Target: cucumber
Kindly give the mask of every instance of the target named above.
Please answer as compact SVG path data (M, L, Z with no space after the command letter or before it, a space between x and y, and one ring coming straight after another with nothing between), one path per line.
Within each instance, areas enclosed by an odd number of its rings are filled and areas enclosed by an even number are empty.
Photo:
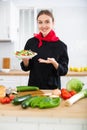
M39 89L39 87L33 86L16 86L16 91L19 92L32 91L40 90Z
M12 104L17 105L21 104L23 101L27 99L33 97L29 94L23 96L19 96L15 97L12 101Z
M31 102L36 99L38 98L38 96L34 96L25 100L21 103L21 107L24 109L29 108L27 107L31 106Z

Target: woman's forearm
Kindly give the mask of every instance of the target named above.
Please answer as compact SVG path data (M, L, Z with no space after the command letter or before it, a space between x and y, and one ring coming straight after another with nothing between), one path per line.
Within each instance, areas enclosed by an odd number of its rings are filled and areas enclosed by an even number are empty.
M58 66L59 66L58 62L54 60L53 63L52 63L56 70L57 68L58 70Z

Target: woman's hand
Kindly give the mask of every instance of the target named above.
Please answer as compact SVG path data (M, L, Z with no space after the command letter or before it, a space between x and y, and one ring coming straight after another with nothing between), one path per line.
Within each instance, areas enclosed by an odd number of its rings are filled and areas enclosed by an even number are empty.
M22 60L25 66L28 66L29 62L29 59L27 58L26 58L22 59Z
M57 69L59 65L55 59L53 58L47 58L47 60L45 60L41 58L40 58L37 60L41 63L52 64L53 64L53 66Z

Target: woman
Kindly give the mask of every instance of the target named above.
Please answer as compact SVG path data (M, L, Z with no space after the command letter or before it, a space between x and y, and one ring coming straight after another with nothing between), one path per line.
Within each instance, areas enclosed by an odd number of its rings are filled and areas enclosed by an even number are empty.
M67 52L67 46L58 38L53 30L54 24L54 18L52 13L48 10L41 10L37 16L37 23L39 31L39 34L35 34L34 37L30 38L27 42L24 48L26 50L31 50L37 53L37 55L31 59L23 59L22 63L21 61L21 66L22 70L27 71L31 70L30 71L29 80L28 85L31 86L37 86L41 89L50 89L55 91L56 90L61 89L61 85L60 76L66 75L68 70L68 62L69 60Z

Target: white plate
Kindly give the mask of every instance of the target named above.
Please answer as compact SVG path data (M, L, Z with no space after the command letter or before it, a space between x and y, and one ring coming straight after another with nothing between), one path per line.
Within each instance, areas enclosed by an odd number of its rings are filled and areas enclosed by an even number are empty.
M20 56L16 55L16 56L18 59L22 59L26 58L30 59L37 55L37 52L36 54L29 56Z

